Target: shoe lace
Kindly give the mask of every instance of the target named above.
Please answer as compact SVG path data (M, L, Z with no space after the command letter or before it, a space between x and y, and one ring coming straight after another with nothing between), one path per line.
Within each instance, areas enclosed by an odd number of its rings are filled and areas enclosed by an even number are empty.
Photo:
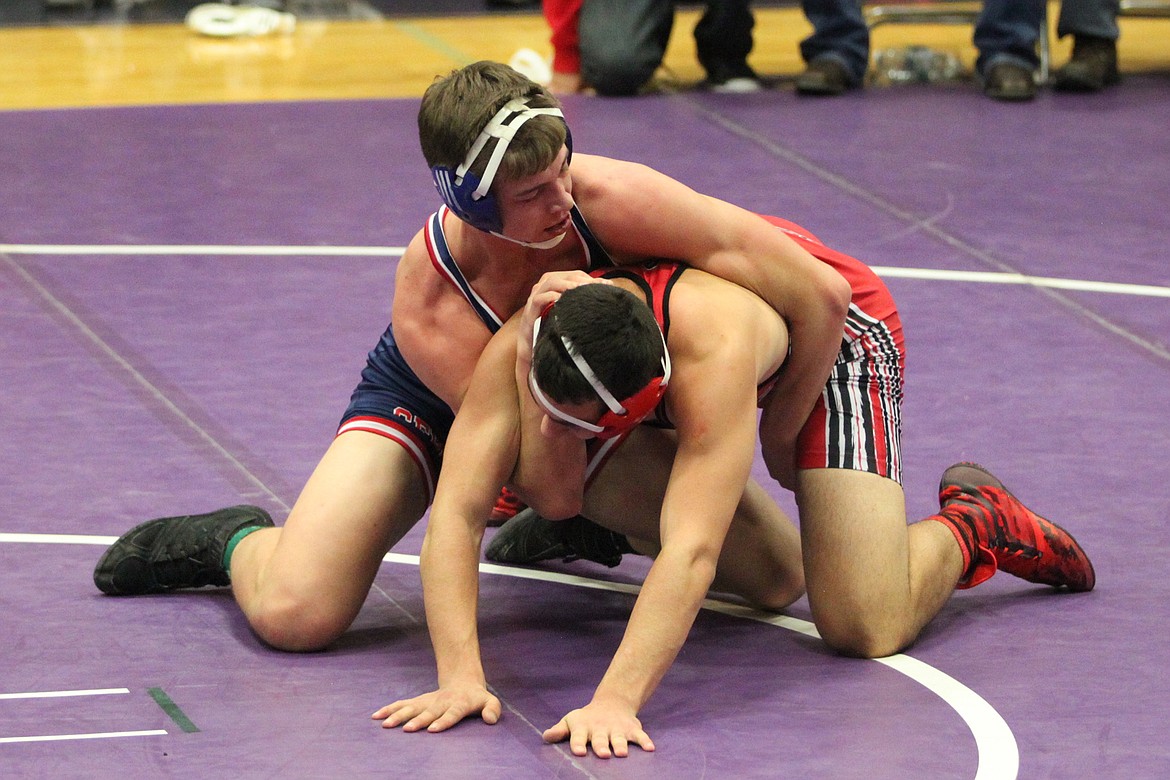
M201 587L215 582L219 561L208 559L214 558L210 535L208 529L177 526L169 530L170 539L160 540L164 555L153 562L159 581L174 583L180 587Z

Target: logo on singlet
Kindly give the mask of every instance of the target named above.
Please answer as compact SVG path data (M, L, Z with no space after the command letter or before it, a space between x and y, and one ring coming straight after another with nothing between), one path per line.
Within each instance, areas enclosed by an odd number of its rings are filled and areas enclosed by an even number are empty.
M395 417L399 418L412 427L432 442L437 446L440 444L431 427L427 422L406 408L399 406L394 409L393 413Z

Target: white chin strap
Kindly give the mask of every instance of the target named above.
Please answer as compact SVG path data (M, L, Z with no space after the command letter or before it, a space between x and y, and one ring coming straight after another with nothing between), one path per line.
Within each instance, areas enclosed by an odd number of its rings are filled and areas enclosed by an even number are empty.
M539 249L550 249L557 246L567 236L568 230L550 239L539 242L527 242L504 235L493 231L491 234L508 241L528 248Z

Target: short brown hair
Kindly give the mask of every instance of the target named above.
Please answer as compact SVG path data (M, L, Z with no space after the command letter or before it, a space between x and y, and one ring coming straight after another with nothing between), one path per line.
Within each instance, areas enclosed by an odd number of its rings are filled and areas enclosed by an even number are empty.
M581 403L600 400L591 385L574 364L562 339L567 339L590 366L604 386L618 399L627 398L645 387L652 378L663 374L663 337L653 313L642 298L616 285L586 284L565 291L544 317L532 357L533 372L539 386L548 397L558 403Z
M428 167L443 166L454 169L462 163L483 128L507 102L520 97L532 108L560 107L559 102L548 90L506 65L490 61L480 61L454 71L445 77L438 77L426 91L422 99L418 116L419 139ZM563 120L554 116L538 116L525 123L508 147L500 167L500 176L508 180L535 175L552 164L566 140L567 130ZM495 143L490 141L470 170L477 175L481 175Z

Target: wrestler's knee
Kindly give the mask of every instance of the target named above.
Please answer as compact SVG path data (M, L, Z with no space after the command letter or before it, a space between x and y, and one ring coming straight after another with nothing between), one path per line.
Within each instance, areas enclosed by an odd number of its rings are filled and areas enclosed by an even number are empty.
M276 649L292 652L310 652L324 649L344 633L354 618L350 610L342 610L325 603L323 599L287 592L267 594L248 613L248 619L253 630L262 641Z
M841 654L861 658L878 658L895 654L910 644L916 638L899 623L858 613L849 614L843 611L825 616L814 611L814 622L822 638L829 647Z
M797 570L783 573L774 573L769 577L739 585L734 591L756 609L762 609L766 612L778 612L805 594L804 573ZM720 582L720 575L716 574L716 587Z
M796 570L780 576L774 576L760 586L742 594L753 606L759 609L769 611L779 611L789 606L803 595L805 591L805 585L802 572Z
M526 486L517 486L517 490L525 504L542 517L551 520L562 520L574 517L582 513L583 509L583 497L579 491L560 491L546 487L534 488Z

